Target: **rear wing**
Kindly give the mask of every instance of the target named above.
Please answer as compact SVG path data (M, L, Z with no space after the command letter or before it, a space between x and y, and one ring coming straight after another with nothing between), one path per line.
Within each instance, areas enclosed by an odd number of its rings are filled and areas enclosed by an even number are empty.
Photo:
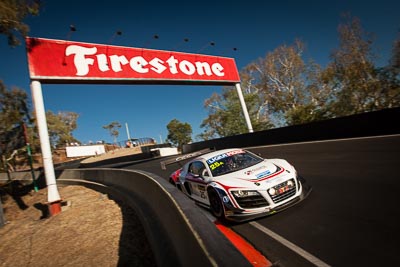
M174 163L178 163L179 162L187 159L205 154L210 152L214 150L214 149L207 148L207 149L200 150L192 153L182 155L160 162L162 170L166 170L166 166Z

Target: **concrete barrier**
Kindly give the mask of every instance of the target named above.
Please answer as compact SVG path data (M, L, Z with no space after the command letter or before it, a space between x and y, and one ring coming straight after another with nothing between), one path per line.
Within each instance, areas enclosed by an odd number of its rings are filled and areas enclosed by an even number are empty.
M397 108L385 109L377 111L359 114L343 117L297 125L290 126L262 131L257 131L253 133L247 133L239 135L225 137L183 145L183 154L189 153L207 148L224 149L222 148L241 147L239 148L249 147L291 143L313 141L374 136L400 134L400 124L396 122L400 115L400 107Z
M131 161L136 161L150 159L154 156L150 153L145 152L147 153L141 153L123 156L109 158L101 160L95 160L90 162L82 161L80 163L80 168L92 168L97 167L101 165L108 165Z
M63 184L80 184L111 195L123 201L137 212L143 225L150 243L153 249L158 267L159 266L252 266L249 262L216 227L213 222L204 215L200 208L164 179L153 174L141 171L129 170L120 170L104 168L96 169L74 169L64 170L59 176L57 182Z
M32 178L33 180L32 174L34 175L36 179L42 175L42 172L37 170L36 170L31 173L30 171L26 171L10 172L10 176L11 180L18 180L23 181L32 182ZM5 173L0 173L0 182L7 182L8 178L7 174Z

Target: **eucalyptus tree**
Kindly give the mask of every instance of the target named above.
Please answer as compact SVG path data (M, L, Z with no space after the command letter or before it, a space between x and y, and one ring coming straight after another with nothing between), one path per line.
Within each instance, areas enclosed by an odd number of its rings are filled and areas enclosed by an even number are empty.
M78 114L74 112L64 111L60 111L56 114L51 111L46 111L46 118L48 127L49 137L51 144L55 147L62 147L69 143L80 143L73 135L73 131L77 128L77 120L79 116Z
M21 43L21 39L27 35L29 31L29 26L24 23L24 19L30 16L37 16L40 10L41 4L40 0L2 0L0 3L0 34L7 35L8 44L13 47L18 45Z
M182 149L183 144L191 143L192 139L191 137L192 133L192 128L190 124L182 122L176 119L173 119L166 125L168 132L166 143L167 141L180 149Z
M251 86L257 93L262 101L260 112L267 114L276 127L294 124L298 124L323 119L325 114L324 105L329 98L329 88L321 86L319 79L321 70L320 66L311 60L307 62L303 59L305 47L304 43L297 39L292 45L282 45L270 52L264 57L246 66L246 70L252 78Z
M29 110L27 94L24 90L13 86L9 91L0 79L0 126L1 154L7 155L24 145L23 124L25 123L29 124L31 122L31 118L29 114Z
M265 130L270 128L303 123L322 119L326 117L325 103L330 99L329 88L321 83L321 67L312 61L305 63L303 59L304 44L298 40L290 46L282 45L270 52L266 56L248 64L240 73L241 79L241 86L252 124L255 131ZM239 134L247 132L244 118L240 108L239 100L234 90L224 88L221 95L214 93L210 98L206 100L204 106L209 112L208 117L202 121L201 127L205 129L203 133L198 136L202 139L208 139Z
M339 25L338 31L339 35L339 46L331 55L332 62L327 67L323 74L323 79L328 87L330 86L336 100L331 107L331 110L335 116L342 116L372 111L399 105L399 79L397 64L399 55L398 49L398 41L395 43L392 58L392 62L387 66L383 68L376 67L375 62L377 57L373 51L372 45L374 41L373 35L364 30L359 19L345 14L343 23Z
M230 87L224 87L221 94L214 93L212 96L204 101L204 108L208 111L208 115L201 123L200 127L204 129L202 133L196 137L202 140L207 140L215 138L236 135L246 133L249 131L243 114L242 107L235 89ZM259 98L257 94L248 91L244 88L243 96L247 107L254 131L264 130L272 127L272 125L267 118L258 112L259 106Z
M121 128L121 124L117 121L114 121L107 125L104 125L103 128L109 131L110 134L113 138L115 144L119 135L119 130L117 129Z

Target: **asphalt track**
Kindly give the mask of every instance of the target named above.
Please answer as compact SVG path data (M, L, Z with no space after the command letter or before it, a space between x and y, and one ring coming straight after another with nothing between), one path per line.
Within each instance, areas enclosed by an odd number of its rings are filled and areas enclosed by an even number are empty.
M249 222L231 225L230 228L241 235L275 264L282 266L393 266L398 264L398 230L400 210L397 206L400 202L398 190L400 186L398 168L400 164L400 135L291 144L249 148L252 151L258 153L267 158L283 158L292 163L313 189L309 197L297 205L274 215ZM136 163L125 163L118 168L145 170L165 178L179 166L170 164L165 171L160 168L160 159Z

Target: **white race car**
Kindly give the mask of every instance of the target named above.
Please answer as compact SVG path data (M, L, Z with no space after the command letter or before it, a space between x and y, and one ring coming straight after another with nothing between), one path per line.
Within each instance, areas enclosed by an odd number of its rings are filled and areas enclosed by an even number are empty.
M189 159L182 167L171 174L169 178L174 185L199 204L210 209L213 215L221 220L240 221L250 220L259 217L269 215L288 207L302 200L311 192L311 188L305 184L305 180L300 177L294 167L285 160L281 159L265 159L247 150L234 148L207 152L201 151L160 162L164 170L166 165Z

